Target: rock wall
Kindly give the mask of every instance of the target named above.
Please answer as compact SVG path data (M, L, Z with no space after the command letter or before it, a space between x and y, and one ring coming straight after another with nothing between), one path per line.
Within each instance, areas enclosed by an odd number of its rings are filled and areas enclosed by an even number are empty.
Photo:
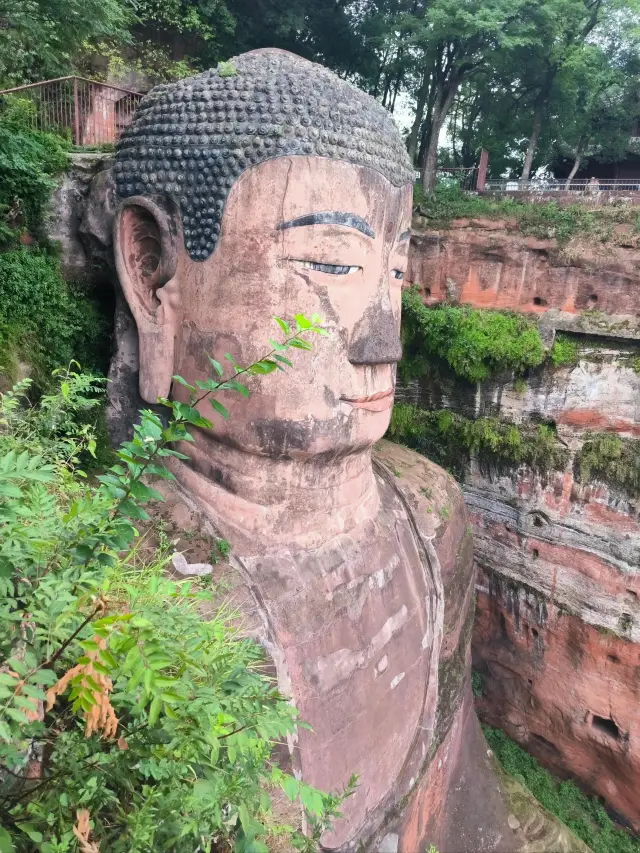
M525 376L525 386L508 375L476 387L467 383L414 383L400 392L405 398L431 408L448 407L470 417L493 413L518 424L554 421L567 463L562 470L535 472L525 467L508 470L471 462L463 486L474 529L477 578L477 609L473 647L474 666L482 675L483 693L477 704L483 720L502 728L557 774L574 777L636 829L640 826L640 495L630 482L640 471L640 444L629 443L640 436L640 272L640 251L633 246L583 247L579 256L567 256L552 241L521 237L504 223L460 221L449 232L415 233L408 280L421 288L426 303L444 300L486 308L509 309L538 315L543 340L550 345L557 330L568 332L579 348L578 364L557 369L548 363ZM597 457L585 471L580 451L594 436L620 436L632 453L620 464L598 465Z

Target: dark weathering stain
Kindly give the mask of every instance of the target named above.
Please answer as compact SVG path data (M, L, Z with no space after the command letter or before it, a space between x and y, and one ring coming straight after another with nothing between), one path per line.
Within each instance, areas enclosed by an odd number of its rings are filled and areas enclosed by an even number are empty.
M354 328L348 350L348 359L353 364L372 364L395 363L399 361L402 355L402 350L397 322L390 308L385 309L377 304L371 304Z

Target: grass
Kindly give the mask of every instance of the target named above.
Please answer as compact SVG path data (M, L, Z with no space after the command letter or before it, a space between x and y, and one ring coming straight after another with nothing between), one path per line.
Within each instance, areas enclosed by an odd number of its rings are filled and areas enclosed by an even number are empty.
M525 235L546 239L555 238L559 245L564 245L573 237L588 236L602 243L610 242L614 237L615 225L625 224L636 232L640 207L629 205L611 205L599 207L577 203L561 206L552 201L531 203L507 197L496 198L463 193L457 185L443 182L438 185L432 193L424 195L418 183L414 189L414 202L416 211L428 219L430 227L446 227L455 219L477 218L509 220L512 227Z
M640 840L617 828L598 799L584 794L573 781L560 781L542 767L535 759L498 729L482 726L488 743L505 771L528 788L538 802L565 824L596 853L640 853Z

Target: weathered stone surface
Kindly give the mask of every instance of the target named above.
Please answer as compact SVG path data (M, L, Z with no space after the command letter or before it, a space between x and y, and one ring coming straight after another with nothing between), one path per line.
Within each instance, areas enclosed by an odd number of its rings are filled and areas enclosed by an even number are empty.
M90 261L82 241L81 232L81 220L86 209L91 183L96 175L110 168L111 158L103 154L82 153L70 155L70 167L62 174L46 208L43 219L44 229L49 240L59 243L62 273L69 279L84 278L90 271ZM99 206L108 204L108 200L104 192L96 196Z
M478 604L473 646L474 663L484 676L484 694L479 706L483 719L504 729L554 771L575 778L638 828L640 821L640 735L638 714L640 619L640 538L639 495L613 482L578 481L578 454L589 434L596 431L637 439L640 435L640 377L637 372L640 296L637 249L616 246L603 252L587 246L569 262L561 258L553 242L521 237L505 222L499 231L480 222L457 222L449 232L414 236L408 279L420 283L428 303L451 297L479 308L502 308L539 313L542 337L549 346L557 330L572 333L579 346L579 363L555 370L550 366L528 373L525 387L514 387L511 376L498 377L478 387L446 377L402 389L401 396L426 407L449 407L468 417L497 415L520 424L553 421L566 451L566 468L537 475L525 467L509 471L483 470L471 463L463 490L474 530Z
M414 234L407 282L420 285L427 302L446 299L482 308L509 309L542 314L551 308L569 314L596 309L607 314L630 315L618 321L636 326L638 286L640 282L640 251L617 246L581 246L579 255L568 261L560 253L554 240L544 240L507 231L484 227L484 222L468 227Z

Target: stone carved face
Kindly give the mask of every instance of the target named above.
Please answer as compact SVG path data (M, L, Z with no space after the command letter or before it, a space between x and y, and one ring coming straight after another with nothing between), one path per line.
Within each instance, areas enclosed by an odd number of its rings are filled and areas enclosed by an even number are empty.
M389 423L395 380L395 365L400 357L400 294L407 261L411 207L411 186L397 187L379 172L368 167L317 156L285 156L265 161L242 173L227 197L216 251L204 261L193 261L185 249L180 216L175 208L162 209L149 199L135 196L126 200L117 217L115 236L116 257L121 284L137 324L140 342L140 392L148 403L163 395L186 401L185 389L170 379L176 372L191 383L210 374L207 354L223 363L227 351L242 365L264 355L270 349L266 339L280 335L272 316L290 319L294 313L320 314L329 335L313 338L313 353L294 352L294 370L248 381L253 395L247 400L228 393L219 397L231 414L228 422L214 417L214 438L252 453L291 457L346 453L369 446L383 435ZM197 440L205 446L211 437L201 432ZM207 418L212 414L206 402L200 408Z

